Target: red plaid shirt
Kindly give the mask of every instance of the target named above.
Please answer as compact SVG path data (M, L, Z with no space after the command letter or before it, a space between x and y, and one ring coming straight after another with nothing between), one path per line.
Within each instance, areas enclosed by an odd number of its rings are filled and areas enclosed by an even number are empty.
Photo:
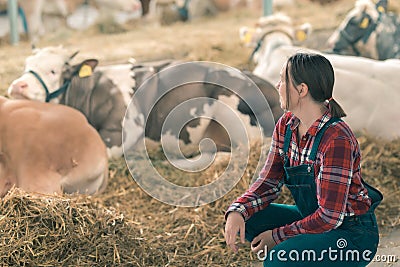
M366 188L362 185L360 163L361 157L358 142L351 130L345 122L338 122L327 129L320 143L315 162L310 162L308 159L316 134L331 117L330 113L326 112L322 117L315 121L301 140L297 140L299 119L289 112L281 117L277 123L273 135L270 150L265 164L256 182L240 197L230 206L227 212L236 211L240 212L246 220L258 211L262 210L277 198L283 184L284 168L284 153L283 149L286 127L291 127L293 131L288 153L291 167L309 163L314 164L317 198L319 207L315 212L299 221L272 230L274 241L279 243L293 236L300 234L322 233L339 227L346 216L360 215L366 213L371 204Z

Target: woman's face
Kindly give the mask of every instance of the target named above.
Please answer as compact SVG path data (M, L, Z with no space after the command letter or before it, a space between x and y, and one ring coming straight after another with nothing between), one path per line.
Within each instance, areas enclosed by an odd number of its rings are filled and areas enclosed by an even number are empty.
M284 65L281 70L280 75L280 81L276 84L276 88L278 91L280 98L280 105L282 109L288 111L292 111L296 107L299 100L299 94L296 88L294 87L292 83L286 84L286 65ZM285 106L287 105L287 95L286 91L288 87L289 93L289 107Z

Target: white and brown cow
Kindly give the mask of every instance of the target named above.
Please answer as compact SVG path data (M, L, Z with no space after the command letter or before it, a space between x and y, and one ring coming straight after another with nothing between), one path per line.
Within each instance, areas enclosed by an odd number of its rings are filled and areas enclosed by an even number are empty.
M366 57L381 60L392 58L396 58L400 59L400 16L393 13L387 13L385 9L385 5L382 5L382 0L375 4L370 0L358 0L355 4L355 6L347 15L343 21L328 40L328 44L334 53L339 54L346 54Z
M12 186L21 187L24 191L51 194L56 193L77 193L92 194L103 191L107 184L108 172L108 160L105 146L98 134L81 113L67 106L24 100L10 100L0 96L0 148L0 197L4 196Z
M115 65L112 69L112 73L113 79L102 71L94 71L98 60L90 59L74 65L69 65L73 55L61 46L58 47L48 47L41 49L36 49L34 53L26 59L25 70L24 74L10 85L8 92L9 96L13 98L20 98L34 100L44 102L50 102L64 104L75 108L81 111L87 118L90 124L97 130L107 146L110 157L118 157L122 155L122 121L132 93L132 88L134 81L130 79L129 64L121 67Z
M306 40L313 29L308 22L298 26L294 26L291 18L282 13L276 13L275 15L260 17L256 24L256 28L241 27L239 31L240 39L247 47L251 47L253 49L250 59L256 63L253 73L275 84L279 78L279 73L283 63L280 61L288 54L277 54L279 60L274 60L275 53L279 52L281 47L292 46L294 42L300 43Z
M345 119L355 131L360 131L364 130L373 135L389 139L400 137L400 117L397 111L397 107L400 100L400 91L396 89L400 83L400 60L396 59L392 59L381 61L360 57L329 54L324 54L332 64L335 72L334 98L342 105L347 115ZM262 22L269 21L271 24L263 22L261 28L252 31L258 33L251 38L248 36L244 39L252 40L253 46L260 45L254 58L257 65L253 73L275 84L279 81L281 68L288 58L288 57L297 52L305 51L317 53L321 52L293 45L292 39L284 27L277 27L277 25L283 26L283 19L277 15L273 15L267 19L263 17ZM251 32L251 31L242 29L241 34ZM285 18L289 22L286 27L292 26L289 18ZM257 38L263 38L262 42Z
M170 24L179 21L193 21L205 17L215 16L220 13L236 8L243 8L247 7L259 10L262 4L262 0L152 0L149 5L148 1L142 1L142 6L148 5L148 16L159 20L161 24ZM294 0L274 0L273 3L289 2Z
M64 0L68 8L68 15L66 21L68 27L75 29L82 30L92 26L97 23L103 23L115 22L119 24L123 24L130 20L141 18L142 12L142 3L138 0L94 0L78 1Z
M237 8L237 9L250 8L258 11L258 10L262 9L263 0L154 0L154 2L158 2L158 4L169 5L167 9L171 9L171 4L180 15L180 20L191 20L191 21L207 16L214 16L220 13ZM272 3L274 7L281 7L294 4L294 0L273 0Z
M30 40L34 44L44 35L49 28L64 26L63 20L66 19L66 24L72 28L79 29L86 28L101 20L106 20L111 16L114 21L122 23L129 19L138 17L136 14L140 16L142 8L139 0L95 0L87 1L86 5L84 0L18 0L18 3L26 19L28 35ZM59 20L53 20L49 23L44 23L44 19L50 17L56 17L59 16ZM5 0L0 0L0 4L6 2Z
M45 34L46 30L43 20L44 16L48 15L51 16L56 16L65 17L68 13L64 0L19 0L18 2L20 19L21 23L19 23L18 27L19 33L26 33L32 43L36 43L39 39L39 38ZM60 23L55 23L52 21L49 26L57 25L60 26ZM6 0L0 0L0 4L6 5ZM8 19L5 21L8 27ZM7 32L9 30L7 27Z

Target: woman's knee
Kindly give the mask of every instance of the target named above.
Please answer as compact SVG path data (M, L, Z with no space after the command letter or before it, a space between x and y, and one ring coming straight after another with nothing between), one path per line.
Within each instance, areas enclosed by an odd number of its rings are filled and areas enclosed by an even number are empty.
M274 229L293 222L302 219L302 218L296 206L292 205L280 204L271 203L267 208L254 214L250 219L246 221L246 238L249 242L256 236L265 231Z

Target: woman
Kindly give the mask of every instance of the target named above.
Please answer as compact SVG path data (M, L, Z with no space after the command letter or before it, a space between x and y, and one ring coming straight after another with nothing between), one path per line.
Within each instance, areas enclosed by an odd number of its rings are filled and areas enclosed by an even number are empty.
M237 252L238 247L235 243L238 233L243 244L246 239L251 242L251 250L256 253L259 259L264 261L264 266L350 266L365 266L374 258L379 240L378 231L374 210L382 199L381 193L364 182L361 176L360 162L361 158L359 145L349 126L340 119L345 113L338 103L333 99L334 73L332 66L326 58L319 54L297 53L289 58L281 71L281 78L277 86L280 97L281 107L286 111L276 124L270 150L264 167L255 183L229 207L226 213L225 237L227 245ZM283 185L288 187L295 201L295 205L288 205L271 203L276 199Z

